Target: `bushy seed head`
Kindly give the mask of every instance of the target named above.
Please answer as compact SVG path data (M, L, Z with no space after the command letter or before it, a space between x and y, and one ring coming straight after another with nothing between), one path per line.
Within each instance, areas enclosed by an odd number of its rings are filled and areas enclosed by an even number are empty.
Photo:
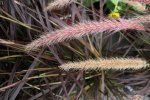
M92 59L84 61L74 62L70 62L62 65L58 67L65 70L75 69L73 70L92 70L105 69L103 70L112 69L120 70L124 69L122 70L127 69L136 69L134 70L144 68L149 64L144 60L139 58L109 58L103 59L105 58L99 58L101 59L94 60Z

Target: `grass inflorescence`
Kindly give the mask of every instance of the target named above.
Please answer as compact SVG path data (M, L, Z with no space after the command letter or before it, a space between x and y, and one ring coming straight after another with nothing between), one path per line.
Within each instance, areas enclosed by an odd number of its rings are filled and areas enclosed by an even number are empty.
M69 62L64 64L58 67L67 71L71 69L78 70L110 70L108 69L120 70L131 69L135 70L147 67L148 65L147 61L144 60L139 58L101 58L96 60L92 59L86 60L85 61L73 62Z

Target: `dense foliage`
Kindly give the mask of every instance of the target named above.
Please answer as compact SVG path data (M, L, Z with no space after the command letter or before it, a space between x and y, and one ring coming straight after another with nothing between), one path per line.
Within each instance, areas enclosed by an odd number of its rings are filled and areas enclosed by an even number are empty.
M0 75L0 99L3 100L41 100L101 100L129 100L137 96L142 98L150 96L150 70L149 66L150 52L150 5L150 0L54 0L0 0ZM83 70L63 70L63 68L59 68L59 66L68 66L69 68L77 66ZM104 59L105 59L101 66L96 65L94 61L96 59ZM89 62L84 63L84 61L88 61L88 59L93 59L88 66L89 70L84 70ZM95 68L100 67L103 65L107 65L108 69L97 69ZM82 62L75 65L70 65L76 63L72 63L69 65L64 65L70 62ZM112 61L108 62L107 58L112 58ZM111 67L115 65L115 69ZM137 71L137 66L140 67ZM144 68L141 69L142 64ZM93 65L94 69L92 70Z

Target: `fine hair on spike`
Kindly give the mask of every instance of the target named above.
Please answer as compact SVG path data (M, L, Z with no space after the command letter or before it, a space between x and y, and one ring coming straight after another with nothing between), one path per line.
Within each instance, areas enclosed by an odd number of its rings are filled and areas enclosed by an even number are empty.
M44 34L37 39L32 42L26 46L26 50L29 51L33 49L35 49L42 46L50 45L65 41L66 40L77 39L89 34L93 34L98 32L111 31L117 31L130 29L139 30L145 30L144 26L141 23L141 21L143 22L142 18L140 22L140 18L137 19L135 18L132 19L127 20L125 19L121 19L115 20L117 19L110 20L106 19L102 21L91 21L75 24L77 25L72 26L68 26L65 28L51 32L49 32L46 34Z
M101 58L96 60L92 59L91 59L83 61L75 62L71 62L63 64L60 66L58 67L64 70L69 71L70 69L79 70L100 70L98 69L107 70L111 69L120 70L131 69L135 70L147 67L148 65L147 61L140 58L107 58L103 59L105 58Z

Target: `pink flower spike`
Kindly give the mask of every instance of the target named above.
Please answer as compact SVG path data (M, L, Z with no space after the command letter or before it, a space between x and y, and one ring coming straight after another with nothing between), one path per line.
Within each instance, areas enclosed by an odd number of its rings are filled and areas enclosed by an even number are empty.
M140 30L144 30L144 26L143 25L138 22L140 21L133 20L129 19L131 20L119 19L121 20L106 20L98 22L96 21L90 21L82 23L77 24L73 26L69 26L63 29L57 30L43 35L39 38L35 40L29 44L27 45L26 50L30 50L35 49L42 46L49 45L61 42L66 40L77 39L88 34L93 34L97 32L103 32L108 30L110 31L114 31L114 30L116 31L130 29Z

